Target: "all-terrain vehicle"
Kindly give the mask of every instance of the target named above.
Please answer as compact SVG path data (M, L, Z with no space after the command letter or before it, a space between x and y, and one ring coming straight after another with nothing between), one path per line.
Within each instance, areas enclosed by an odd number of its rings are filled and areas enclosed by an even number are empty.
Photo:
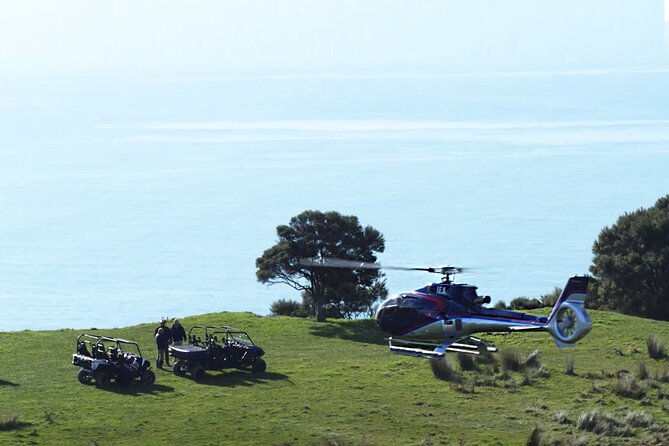
M142 384L149 385L155 383L155 374L150 368L150 362L142 356L139 346L136 342L118 338L85 334L80 334L76 342L76 351L72 359L72 364L79 367L78 378L80 383L89 385L94 383L98 387L106 387L112 380L121 385L126 385L135 380L139 380Z
M205 377L207 370L222 370L227 368L248 369L255 373L263 373L266 369L266 363L261 357L265 353L263 349L253 343L249 335L244 331L224 326L194 326L189 331L188 335L189 345L177 346L170 346L169 351L176 361L173 367L174 375L183 376L189 372L194 380L199 381Z

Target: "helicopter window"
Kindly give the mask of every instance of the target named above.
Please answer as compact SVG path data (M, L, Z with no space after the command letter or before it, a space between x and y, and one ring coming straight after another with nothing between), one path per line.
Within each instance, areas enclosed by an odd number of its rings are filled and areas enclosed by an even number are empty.
M475 302L478 298L478 296L474 288L466 288L463 292L463 296L467 302Z

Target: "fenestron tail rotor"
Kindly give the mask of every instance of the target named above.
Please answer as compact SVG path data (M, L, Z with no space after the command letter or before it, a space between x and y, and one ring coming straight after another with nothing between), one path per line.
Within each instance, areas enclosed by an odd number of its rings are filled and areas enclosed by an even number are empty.
M322 257L311 257L309 258L300 259L299 263L303 266L308 267L335 268L358 269L369 269L380 270L380 269L391 270L421 271L440 274L446 276L452 275L457 273L461 273L466 270L462 267L454 266L428 267L413 267L395 266L372 262L364 262L352 260Z

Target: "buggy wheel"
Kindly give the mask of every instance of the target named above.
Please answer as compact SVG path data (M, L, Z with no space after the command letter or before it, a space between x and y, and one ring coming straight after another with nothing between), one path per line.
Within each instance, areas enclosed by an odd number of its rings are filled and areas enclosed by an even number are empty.
M155 377L156 379L155 373L151 370L146 369L141 375L140 380L143 385L152 385L155 381Z
M184 376L187 372L188 371L188 367L185 361L177 360L174 365L173 367L173 371L175 375L180 377Z
M206 373L205 369L201 366L195 366L191 371L191 375L194 380L199 382L200 381L205 377Z
M90 385L94 384L93 383L93 376L92 372L82 368L83 369L80 369L77 376L78 380L81 384Z
M263 359L259 358L257 358L254 362L252 366L251 371L254 373L264 373L266 370L266 363Z
M95 378L95 385L100 388L103 387L107 387L110 383L111 379L108 373L103 371L96 373Z

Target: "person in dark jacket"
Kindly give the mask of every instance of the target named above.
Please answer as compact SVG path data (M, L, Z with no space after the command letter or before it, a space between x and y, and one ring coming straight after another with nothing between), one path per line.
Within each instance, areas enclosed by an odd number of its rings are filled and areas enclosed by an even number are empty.
M169 366L169 338L164 328L162 327L158 327L155 338L158 355L157 356L156 363L157 367L162 368L163 363Z
M174 322L171 328L171 334L173 345L177 346L182 345L183 341L186 340L186 335L184 327L180 323L178 319L174 319Z

